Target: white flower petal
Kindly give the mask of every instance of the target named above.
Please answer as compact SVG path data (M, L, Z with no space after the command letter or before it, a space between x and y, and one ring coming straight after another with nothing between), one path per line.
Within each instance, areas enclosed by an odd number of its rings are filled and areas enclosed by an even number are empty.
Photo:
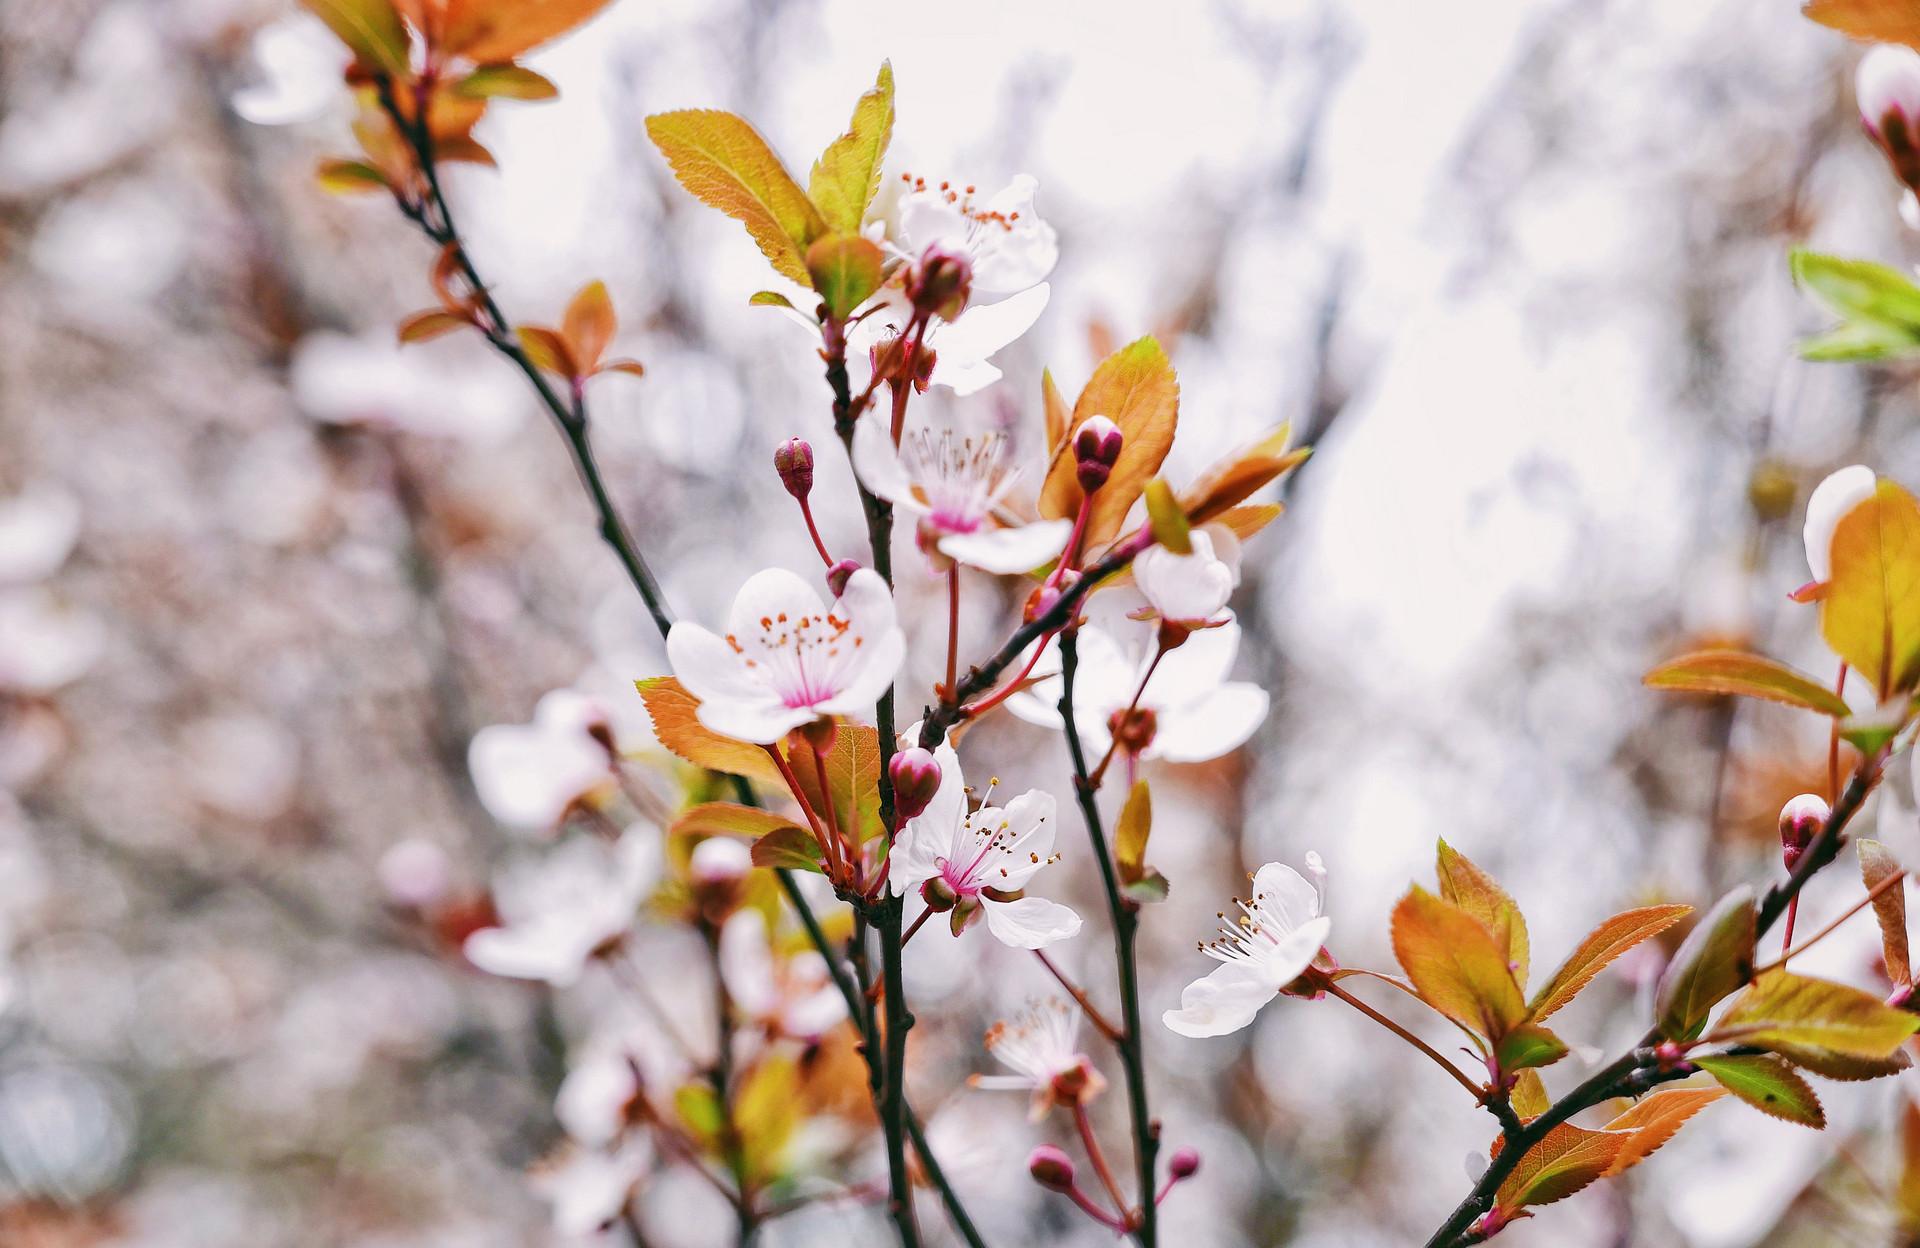
M989 293L1019 291L1045 279L1059 260L1057 234L1052 226L1041 220L1034 208L1037 179L1022 173L987 201L987 211L1000 214L1001 221L984 224L972 243L974 289Z
M1257 901L1261 910L1283 931L1291 932L1319 916L1320 898L1313 884L1289 865L1275 862L1264 864L1253 879L1253 899Z
M1036 897L1024 897L1009 903L985 899L982 904L990 932L1003 943L1015 948L1038 949L1072 937L1079 931L1082 921L1071 909L1059 903Z
M971 223L956 203L949 202L943 193L930 190L909 193L900 199L897 216L903 249L916 263L928 247L936 245L961 253L967 253Z
M468 764L477 795L491 815L505 825L527 829L552 828L571 804L610 780L610 759L604 747L585 733L555 732L536 725L494 725L481 729L469 743Z
M983 886L1004 891L1020 890L1051 858L1056 835L1057 807L1053 795L1037 790L1029 790L1007 804L999 815L1008 827L1002 841L1012 852L991 851L984 867L981 882Z
M1195 531L1191 536L1193 550L1184 556L1156 544L1136 557L1133 570L1137 588L1163 619L1180 622L1199 623L1214 620L1224 608L1234 586L1234 571L1223 561L1215 557L1212 540L1205 531Z
M1269 710L1269 696L1265 690L1251 683L1233 682L1209 691L1204 697L1158 711L1155 737L1142 756L1180 763L1202 762L1225 755L1248 741L1264 720Z
M1060 554L1071 534L1071 522L1064 520L1044 520L1014 527L986 528L970 534L950 534L940 539L938 547L942 554L973 567L998 575L1018 575L1045 565Z
M914 493L911 480L892 438L887 421L874 412L856 423L852 452L853 465L862 483L873 493L902 508L918 513L927 510Z
M952 360L970 362L984 361L1017 339L1033 326L1049 302L1050 288L1044 282L995 303L969 305L954 321L938 326L929 339L938 355L939 361Z
M956 397L966 397L977 393L1001 379L1004 374L996 365L983 360L971 361L938 355L929 378L930 383L950 389Z
M813 707L792 708L770 695L758 701L703 700L696 709L696 716L701 724L718 734L753 744L768 745L779 741L792 731L819 718L820 711Z
M1257 970L1243 962L1222 963L1208 975L1191 983L1182 991L1180 1009L1164 1011L1162 1018L1167 1027L1182 1035L1195 1038L1215 1037L1240 1030L1252 1022L1259 1010L1277 995L1277 989Z
M1877 478L1872 468L1862 465L1852 465L1832 473L1819 484L1809 497L1803 534L1808 562L1814 581L1826 581L1831 575L1831 549L1834 533L1840 521L1858 505L1874 495L1877 485Z
M759 912L750 908L742 908L727 919L720 933L718 961L722 979L735 1004L749 1016L765 1016L778 1002L773 959L764 918Z
M777 635L782 621L794 621L825 613L825 604L811 583L785 568L773 567L755 573L739 588L730 611L728 627L733 641L750 653L764 653L768 646L768 634Z
M765 684L748 669L739 653L723 639L701 625L683 620L673 624L666 639L669 662L679 682L688 692L701 701L742 699L755 700L768 696Z
M1332 921L1330 917L1321 916L1309 920L1283 938L1265 954L1260 965L1269 985L1277 992L1292 983L1307 970L1330 935Z
M1157 666L1141 700L1142 705L1162 709L1186 701L1199 702L1226 681L1236 657L1241 638L1241 629L1237 621L1230 619L1219 627L1196 631L1180 646L1168 653ZM1131 695L1141 673L1136 669L1124 678L1128 686L1115 706L1122 706Z

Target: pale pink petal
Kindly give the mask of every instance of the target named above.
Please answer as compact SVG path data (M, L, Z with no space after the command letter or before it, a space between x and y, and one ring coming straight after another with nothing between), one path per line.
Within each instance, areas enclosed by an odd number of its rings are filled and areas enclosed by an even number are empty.
M1826 581L1831 575L1831 546L1835 530L1842 519L1857 506L1874 495L1878 481L1872 468L1862 465L1852 465L1832 473L1821 482L1809 497L1803 534L1808 563L1815 581Z
M924 513L926 509L914 493L910 477L893 442L888 422L877 414L870 414L856 424L852 453L853 464L857 474L868 490L902 508L917 513Z
M1265 690L1249 683L1233 682L1211 690L1204 697L1158 711L1155 737L1143 756L1179 763L1200 762L1218 758L1245 743L1262 724L1269 710L1269 696Z
M1284 930L1293 931L1319 915L1320 897L1313 884L1290 866L1282 863L1268 863L1260 868L1253 879L1253 901Z

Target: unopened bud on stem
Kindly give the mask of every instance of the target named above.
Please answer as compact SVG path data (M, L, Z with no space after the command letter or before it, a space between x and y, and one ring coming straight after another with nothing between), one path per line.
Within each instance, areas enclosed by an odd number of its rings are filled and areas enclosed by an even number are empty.
M828 568L825 574L827 586L836 599L843 595L847 584L853 574L860 569L861 565L853 559L841 559Z
M1082 423L1075 434L1074 443L1077 479L1083 491L1091 493L1106 483L1121 451L1124 439L1120 428L1106 416L1096 415Z
M927 249L909 280L908 293L915 310L923 316L936 316L951 322L964 310L970 293L971 261L965 254L935 245Z
M1200 1167L1201 1159L1197 1150L1188 1147L1176 1150L1169 1159L1169 1173L1175 1181L1185 1180L1197 1172Z
M1856 94L1864 128L1887 157L1897 177L1910 188L1920 188L1920 104L1920 54L1904 46L1880 45L1870 50L1862 60L1856 73Z
M1028 1164L1029 1173L1041 1186L1057 1192L1070 1192L1075 1183L1075 1168L1072 1161L1063 1150L1051 1145L1042 1145L1033 1150L1029 1157Z
M918 746L896 752L890 759L889 772L894 789L896 814L902 819L911 819L925 811L938 791L942 774L940 765L932 752Z
M1803 793L1793 798L1782 807L1779 817L1779 831L1785 865L1791 869L1826 824L1831 813L1828 803L1817 795Z
M786 490L795 498L804 501L810 493L814 479L814 455L809 443L796 437L781 444L774 452L774 465Z

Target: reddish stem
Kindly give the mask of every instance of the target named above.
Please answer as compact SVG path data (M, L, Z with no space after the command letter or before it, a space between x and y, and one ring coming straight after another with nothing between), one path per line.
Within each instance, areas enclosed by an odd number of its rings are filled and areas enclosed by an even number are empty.
M1003 702L1019 689L1037 665L1049 641L1054 634L1048 633L1037 639L1033 646L1032 655L1019 673L1009 682L983 699L963 709L960 717L968 719L975 718Z
M838 850L845 842L844 832L839 825L837 810L827 770L825 757L818 748L813 748L816 776L825 809L824 820L830 835L829 842L835 849L829 856L829 862L838 865L844 861Z
M1090 1021L1109 1041L1117 1044L1124 1038L1124 1034L1119 1027L1113 1024L1093 1005L1083 989L1073 983L1042 950L1036 949L1034 953L1040 962L1080 1007Z
M902 949L911 940L917 931L921 929L935 912L932 908L928 908L910 925L901 938Z
M948 570L948 628L945 682L942 696L950 696L957 683L957 657L960 604L960 581L957 563L952 563Z
M1127 1215L1128 1206L1101 1148L1094 1132L1083 1102L1076 1099L1073 1106L1074 1119L1084 1146L1097 1175L1114 1203L1122 1221L1132 1221Z
M763 745L775 763L792 795L803 810L822 853L824 861L831 870L836 858L831 848L828 834L807 798L796 776L776 745Z
M1163 643L1158 643L1158 647L1122 717L1123 720L1130 717L1137 708L1145 690L1160 662L1168 652L1168 647ZM1111 737L1108 749L1089 777L1090 781L1096 788L1100 786L1106 769L1119 745L1118 737Z
M828 568L834 567L834 561L819 532L808 500L801 497L798 501L809 534L818 554Z

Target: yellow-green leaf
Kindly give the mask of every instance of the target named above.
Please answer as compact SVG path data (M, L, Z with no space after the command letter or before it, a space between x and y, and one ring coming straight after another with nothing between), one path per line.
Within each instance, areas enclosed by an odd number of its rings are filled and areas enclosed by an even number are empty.
M1839 1053L1817 1046L1799 1045L1784 1041L1775 1041L1770 1047L1777 1054L1799 1068L1832 1080L1848 1082L1866 1081L1896 1075L1910 1067L1911 1063L1904 1050L1883 1058L1865 1058Z
M1847 703L1821 682L1788 666L1762 656L1735 650L1707 650L1684 655L1654 668L1643 677L1643 684L1658 689L1746 696L1775 701L1843 718L1852 713Z
M1145 853L1151 831L1152 817L1152 802L1148 781L1142 778L1136 780L1121 810L1115 830L1115 857L1121 879L1128 884L1142 879Z
M828 231L824 219L760 135L742 118L720 110L684 110L650 116L646 122L647 132L668 161L677 179L695 197L742 223L777 272L804 286L812 284L805 262L806 247Z
M1691 906L1673 904L1640 908L1613 915L1591 932L1537 993L1530 1005L1530 1016L1536 1020L1546 1018L1574 999L1602 969L1633 947L1667 929L1691 912Z
M1522 1023L1501 1038L1495 1050L1496 1061L1500 1070L1509 1073L1525 1069L1543 1067L1558 1061L1569 1052L1569 1046L1549 1029L1534 1023Z
M777 828L754 842L751 851L752 862L758 867L819 872L824 871L818 840L807 830L790 823L783 827Z
M1119 427L1123 437L1122 449L1106 484L1099 489L1092 507L1086 536L1090 545L1114 537L1149 479L1157 473L1171 445L1177 423L1179 387L1171 362L1155 339L1148 337L1135 341L1107 358L1097 367L1073 407L1069 434L1092 416L1105 415ZM1040 512L1051 519L1075 516L1083 498L1071 453L1055 457L1041 490Z
M1398 902L1392 917L1392 939L1395 955L1423 1000L1470 1032L1495 1041L1521 1022L1526 1012L1521 992L1508 965L1506 949L1481 920L1454 904L1415 886Z
M1905 900L1905 887L1903 881L1886 886L1874 899L1873 906L1882 936L1886 971L1890 980L1897 986L1906 986L1912 983ZM1895 856L1879 840L1863 839L1857 843L1864 884L1870 892L1904 870Z
M1862 502L1840 520L1832 536L1832 573L1821 606L1821 632L1831 648L1863 675L1885 697L1913 686L1920 657L1920 502L1898 484L1882 478L1873 497Z
M733 1115L750 1177L762 1182L779 1177L796 1130L801 1124L804 1106L800 1092L798 1067L792 1058L782 1055L765 1056L743 1077L736 1099Z
M390 185L385 174L367 162L343 159L327 159L319 162L315 172L316 181L323 190L332 194L358 194L386 190Z
M873 242L856 234L818 238L806 251L806 263L811 283L835 320L844 320L880 286L884 261L880 248Z
M1714 1041L1771 1048L1778 1044L1816 1048L1841 1056L1873 1060L1891 1057L1920 1026L1920 1016L1887 1005L1874 995L1847 985L1774 970L1761 976L1731 1004L1709 1037Z
M700 723L695 713L699 702L674 677L666 676L635 681L659 739L665 748L695 766L781 785L781 774L764 748L719 735Z
M557 86L542 74L522 66L507 63L481 66L455 84L453 90L459 95L475 99L502 98L530 101L552 99L559 95Z
M1726 894L1691 931L1663 973L1656 990L1656 1012L1661 1033L1670 1039L1691 1040L1715 1005L1746 982L1752 973L1756 931L1756 915L1751 887L1743 885Z
M320 18L366 68L390 75L404 77L410 72L408 34L391 0L301 0L303 6Z
M1522 1069L1515 1080L1509 1095L1509 1103L1515 1114L1524 1122L1529 1121L1546 1112L1552 1106L1541 1077L1536 1069Z
M1514 900L1492 877L1442 839L1438 842L1437 873L1442 897L1463 909L1486 925L1506 952L1506 959L1516 981L1524 987L1530 966L1530 949L1525 919Z
M863 842L880 836L883 830L879 814L879 743L875 728L857 724L840 724L825 759L826 778L838 827ZM790 756L791 765L812 808L825 819L829 805L821 793L817 767L809 752L802 750Z
M1814 1090L1800 1074L1778 1057L1768 1054L1695 1057L1694 1063L1711 1074L1720 1085L1739 1099L1771 1116L1817 1129L1825 1127L1824 1111Z
M894 122L894 81L890 63L883 61L875 86L858 98L849 130L834 140L815 163L810 174L809 195L830 228L844 234L857 234L877 189Z
M1161 478L1156 477L1148 481L1145 488L1146 507L1151 532L1156 542L1176 555L1190 555L1193 549L1188 521L1168 484Z

